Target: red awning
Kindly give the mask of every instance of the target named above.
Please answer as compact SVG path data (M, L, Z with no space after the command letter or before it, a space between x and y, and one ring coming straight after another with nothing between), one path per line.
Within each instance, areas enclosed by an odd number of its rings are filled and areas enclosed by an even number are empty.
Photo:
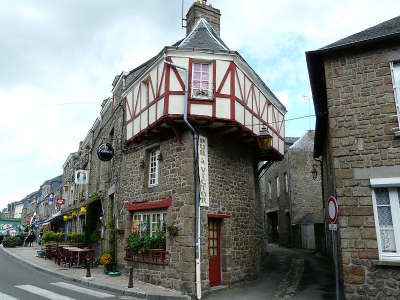
M172 202L172 198L170 195L168 198L160 200L149 201L145 202L136 202L126 203L124 204L124 208L129 211L140 211L149 210L162 209L166 209L171 206Z
M209 217L207 218L216 219L222 219L229 218L231 217L227 214L222 213L218 213L216 214L210 214L206 215Z

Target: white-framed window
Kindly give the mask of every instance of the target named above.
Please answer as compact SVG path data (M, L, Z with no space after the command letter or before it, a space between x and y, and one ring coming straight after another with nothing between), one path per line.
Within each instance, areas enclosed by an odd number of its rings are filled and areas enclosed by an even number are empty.
M380 260L400 261L400 187L400 178L390 178L386 179L371 179L373 206L377 240Z
M146 80L142 81L141 102L141 106L143 107L149 103L150 89L150 84L148 79L144 79Z
M276 193L278 199L280 196L280 185L279 176L277 176L276 179Z
M272 200L272 184L270 180L268 183L268 188L269 200Z
M395 99L397 112L398 122L399 127L400 125L400 77L400 62L391 62L390 65L393 86Z
M149 173L148 186L150 187L158 185L159 173L159 161L160 149L158 148L153 148L149 153Z
M212 68L210 63L202 63L193 63L192 72L192 98L197 98L212 99L212 84L210 79L211 77L211 70Z
M151 235L159 230L164 229L165 229L165 226L167 214L166 212L156 211L158 212L144 213L135 213L133 216L133 220L138 220L139 222L139 228L140 234L144 234L148 233Z
M288 193L289 191L289 187L288 176L286 172L284 173L285 183L285 192Z

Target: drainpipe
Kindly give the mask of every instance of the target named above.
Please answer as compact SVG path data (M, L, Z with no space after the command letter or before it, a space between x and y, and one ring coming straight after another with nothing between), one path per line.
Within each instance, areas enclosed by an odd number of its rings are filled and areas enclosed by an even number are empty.
M195 245L196 253L195 257L196 275L196 283L197 299L201 299L201 281L200 258L200 180L198 164L199 153L198 151L199 135L198 131L193 127L187 119L188 92L189 83L188 80L188 69L174 64L166 60L164 54L164 63L184 71L185 73L185 83L184 106L184 121L187 126L193 134L194 142L194 157L195 179L195 241Z

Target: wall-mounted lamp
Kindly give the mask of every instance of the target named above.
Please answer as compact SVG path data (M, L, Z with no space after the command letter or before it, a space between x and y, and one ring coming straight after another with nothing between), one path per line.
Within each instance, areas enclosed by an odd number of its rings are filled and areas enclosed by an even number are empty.
M258 136L257 137L258 144L260 149L264 151L269 150L272 146L272 136L269 132L267 128L263 125L259 132Z
M313 179L317 179L318 172L314 164L311 171L312 177Z

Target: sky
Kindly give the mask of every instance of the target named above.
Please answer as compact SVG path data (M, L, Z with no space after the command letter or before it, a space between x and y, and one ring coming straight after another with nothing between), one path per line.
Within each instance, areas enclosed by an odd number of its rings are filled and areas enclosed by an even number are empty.
M151 0L143 1L121 0L31 0L0 0L0 209L38 189L43 182L62 173L62 166L70 153L78 150L79 140L83 140L99 113L101 101L111 95L111 85L115 75L132 69L160 51L163 46L172 44L184 37L185 32L181 27L181 0ZM314 127L315 118L291 119L314 114L304 52L314 50L337 40L399 15L400 11L398 0L325 0L282 0L278 1L266 0L208 0L211 4L221 10L221 36L230 49L239 51L242 55L287 108L286 136L300 136ZM184 0L184 13L194 1Z

